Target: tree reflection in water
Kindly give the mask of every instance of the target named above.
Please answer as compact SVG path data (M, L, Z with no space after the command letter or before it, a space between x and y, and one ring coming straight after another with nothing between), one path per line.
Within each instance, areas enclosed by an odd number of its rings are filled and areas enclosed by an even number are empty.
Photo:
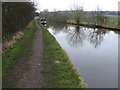
M79 45L83 45L84 44L84 40L87 39L88 39L88 40L95 48L99 47L104 39L105 34L108 33L109 33L109 31L100 29L90 29L85 27L77 26L75 27L68 27L66 38L67 39L69 44L73 47L79 47Z
M74 47L79 47L79 45L83 45L83 42L86 36L85 31L84 33L83 27L77 26L75 27L69 27L67 28L67 32L66 39L71 46Z
M89 30L88 34L88 38L91 44L96 48L101 45L101 43L104 39L105 34L109 32L110 31L107 31L99 29L91 29L93 30Z
M67 40L71 47L76 47L76 48L83 45L85 40L87 40L96 48L98 48L101 44L103 42L104 38L105 35L111 31L107 30L101 29L96 29L84 27L75 25L70 25L68 26L65 24L52 23L51 22L50 27L53 31L54 36L55 35L61 32L62 31L65 35L65 39ZM113 33L115 33L119 34L118 33L117 31L115 32Z

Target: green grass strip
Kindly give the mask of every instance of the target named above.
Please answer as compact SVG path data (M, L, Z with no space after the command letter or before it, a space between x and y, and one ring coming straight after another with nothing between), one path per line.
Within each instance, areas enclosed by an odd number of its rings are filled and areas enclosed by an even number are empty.
M39 24L43 31L44 48L44 58L43 62L44 68L43 74L44 72L44 83L45 83L44 87L47 88L51 88L49 87L56 88L84 88L84 85L81 79L80 75L77 71L73 66L64 50L63 50L54 37L55 36L52 36L49 32L44 26L39 23Z
M27 46L26 46L29 40L35 37L32 36L34 36L35 28L36 30L35 22L32 22L30 26L29 25L28 29L21 38L17 39L14 45L11 46L8 50L3 56L2 61L2 74L4 79L5 77L5 75L11 71L9 70L13 70L12 69L17 62L22 56L23 58L23 53L25 52L25 48L27 48ZM26 53L28 54L32 53L30 52ZM24 57L26 58L29 56Z

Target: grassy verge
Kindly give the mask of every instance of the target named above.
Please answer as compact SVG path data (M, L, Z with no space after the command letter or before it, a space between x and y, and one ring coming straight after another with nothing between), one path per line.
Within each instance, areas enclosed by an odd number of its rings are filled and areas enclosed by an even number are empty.
M39 24L41 27L43 31L44 48L44 58L43 62L44 68L43 74L44 72L44 83L45 83L44 87L48 88L52 87L53 88L83 88L84 86L83 81L81 79L79 74L73 66L64 50L61 47L56 40L49 32L44 26L39 23Z
M2 66L2 72L3 82L6 82L4 83L5 87L4 85L5 89L7 87L13 87L15 86L12 82L7 85L7 79L11 79L7 77L10 77L9 74L14 68L15 65L17 65L17 63L22 62L22 65L19 66L24 67L25 70L28 66L28 63L26 63L31 55L32 55L32 44L35 37L34 34L36 27L34 22L32 22L28 28L28 29L21 38L17 39L15 43L13 43L15 44L11 46L7 52L3 55ZM22 60L24 61L19 61ZM16 77L18 76L13 76Z
M104 15L107 19L105 23L103 22L102 24L102 21L100 25L97 24L97 19L98 18L93 18L89 15L86 14L85 17L87 18L81 22L80 25L83 26L81 25L86 26L93 28L91 27L96 28L101 28L113 30L120 30L120 26L118 26L118 17L120 17L120 16L116 15ZM68 24L72 24L73 22L73 24L77 24L75 20L73 19L69 20L68 19ZM95 21L96 23L96 24L94 23ZM79 25L79 24L78 23L78 25Z

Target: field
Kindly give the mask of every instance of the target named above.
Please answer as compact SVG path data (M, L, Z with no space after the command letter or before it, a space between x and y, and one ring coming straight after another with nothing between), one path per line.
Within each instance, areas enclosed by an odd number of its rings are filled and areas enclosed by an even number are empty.
M108 18L108 22L106 23L111 24L117 24L118 22L118 15L104 15ZM120 16L119 15L119 17L120 17Z

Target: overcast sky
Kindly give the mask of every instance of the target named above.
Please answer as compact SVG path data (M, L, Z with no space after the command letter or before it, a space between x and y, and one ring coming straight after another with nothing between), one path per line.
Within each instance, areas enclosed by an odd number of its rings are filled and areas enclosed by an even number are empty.
M58 10L70 10L71 7L75 4L83 5L84 6L84 10L91 11L91 10L95 10L98 5L103 11L107 10L112 11L110 10L115 11L119 10L118 9L118 4L119 0L34 0L36 1L38 5L38 9L41 11L45 9L49 9L47 10L52 11L55 9Z

